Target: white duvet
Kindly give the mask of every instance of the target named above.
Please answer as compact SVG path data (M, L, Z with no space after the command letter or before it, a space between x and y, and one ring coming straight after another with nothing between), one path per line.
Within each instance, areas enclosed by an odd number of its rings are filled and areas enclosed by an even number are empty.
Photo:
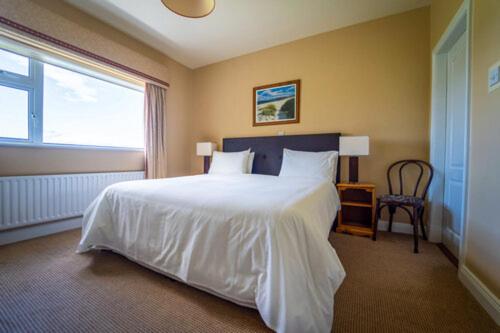
M331 182L302 178L288 178L247 174L234 176L220 175L205 175L119 183L106 188L86 211L83 220L83 233L77 252L84 252L94 248L107 248L124 255L132 260L191 285L205 290L242 305L257 308L266 324L277 332L330 332L332 327L334 294L345 276L344 270L328 239L330 228L340 203L335 187Z

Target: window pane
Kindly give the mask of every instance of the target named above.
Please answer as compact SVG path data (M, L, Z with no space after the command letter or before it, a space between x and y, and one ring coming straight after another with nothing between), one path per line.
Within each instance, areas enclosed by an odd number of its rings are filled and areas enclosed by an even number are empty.
M137 91L104 81L85 75L50 65L44 63L44 125L43 142L50 143L142 148L144 148L143 92Z
M14 73L26 76L30 75L29 74L29 58L25 57L0 49L0 70L8 71Z
M0 137L23 139L28 139L28 91L16 89L4 86L0 86Z

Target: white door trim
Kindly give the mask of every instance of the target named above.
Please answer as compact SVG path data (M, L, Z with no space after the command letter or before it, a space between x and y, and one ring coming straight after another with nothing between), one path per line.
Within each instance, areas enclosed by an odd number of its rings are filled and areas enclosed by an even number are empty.
M463 265L466 251L466 236L468 216L468 183L470 132L470 70L471 0L465 0L462 4L439 41L432 51L432 88L431 111L430 148L430 162L435 170L435 177L429 191L430 212L429 217L429 240L433 242L442 242L442 234L444 189L444 176L446 144L445 136L446 120L446 94L447 72L447 53L461 35L465 32L466 36L466 89L467 93L466 100L467 115L466 120L465 175L465 185L463 207L463 221L459 251L459 265Z

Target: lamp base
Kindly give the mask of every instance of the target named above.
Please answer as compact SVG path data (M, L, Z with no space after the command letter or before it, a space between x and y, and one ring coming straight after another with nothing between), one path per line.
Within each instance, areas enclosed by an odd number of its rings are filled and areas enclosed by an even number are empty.
M207 174L209 170L210 166L210 156L204 156L204 173Z
M349 183L358 183L358 163L359 159L358 156L350 156L349 159Z

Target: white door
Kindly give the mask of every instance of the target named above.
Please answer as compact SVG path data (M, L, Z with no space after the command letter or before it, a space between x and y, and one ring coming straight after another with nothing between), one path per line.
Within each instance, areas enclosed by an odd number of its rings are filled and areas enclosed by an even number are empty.
M447 87L446 130L445 181L443 216L443 243L458 259L462 228L464 217L464 212L466 144L467 99L466 80L466 37L464 33L449 51L448 56Z

